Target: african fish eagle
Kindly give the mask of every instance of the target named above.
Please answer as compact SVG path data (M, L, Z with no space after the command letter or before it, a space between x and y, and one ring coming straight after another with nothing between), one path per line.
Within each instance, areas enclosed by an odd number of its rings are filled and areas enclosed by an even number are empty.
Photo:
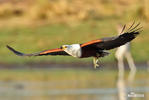
M41 51L41 52L29 54L25 54L18 51L17 51L11 47L7 45L6 47L11 51L17 55L20 56L37 56L50 55L54 56L56 55L71 56L79 58L82 58L93 57L93 61L94 67L95 68L99 66L98 63L98 58L101 57L107 56L110 53L105 50L115 49L113 48L115 48L125 44L125 43L129 42L135 38L141 31L140 29L143 27L138 27L140 24L141 23L135 24L135 21L126 31L126 26L125 24L121 32L122 34L119 35L114 37L108 37L100 39L94 40L81 44L62 45L60 48L53 49Z

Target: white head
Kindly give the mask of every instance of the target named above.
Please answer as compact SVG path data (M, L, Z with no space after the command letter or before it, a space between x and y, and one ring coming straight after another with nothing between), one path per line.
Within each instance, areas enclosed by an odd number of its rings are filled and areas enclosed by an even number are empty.
M62 47L61 48L70 55L74 57L79 57L77 58L81 57L82 53L81 49L80 44L74 44L70 45L62 45Z

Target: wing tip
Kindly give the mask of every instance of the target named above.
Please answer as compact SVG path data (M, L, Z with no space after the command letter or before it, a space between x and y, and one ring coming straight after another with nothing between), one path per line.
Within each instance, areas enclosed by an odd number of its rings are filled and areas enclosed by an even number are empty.
M24 54L20 52L17 51L8 45L5 46L11 51L18 56L24 56Z
M142 29L143 27L139 25L142 23L139 22L135 24L135 20L132 25L131 25L127 31L129 33L140 34L141 31L142 33Z
M138 22L140 23L135 23L135 20L130 27L122 34L120 35L127 34L131 34L134 38L138 35L143 31L142 29L143 27L139 25L142 23ZM125 29L126 29L126 28L125 27Z

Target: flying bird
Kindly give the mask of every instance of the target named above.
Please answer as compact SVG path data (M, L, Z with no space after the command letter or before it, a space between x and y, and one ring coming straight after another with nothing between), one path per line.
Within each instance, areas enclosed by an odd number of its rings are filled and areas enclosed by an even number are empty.
M17 51L11 47L7 45L6 47L11 51L17 55L20 56L40 56L49 55L54 56L59 55L68 56L72 56L78 58L82 58L93 57L93 61L94 67L95 68L99 66L98 58L106 56L110 53L106 51L112 49L113 49L122 45L126 44L126 43L131 41L132 40L142 31L141 28L143 27L139 27L140 23L137 24L136 25L134 21L133 23L130 27L126 29L126 25L124 25L120 35L113 37L109 37L93 40L85 43L79 44L63 45L59 48L54 49L46 50L40 52L28 54L20 53L22 52Z

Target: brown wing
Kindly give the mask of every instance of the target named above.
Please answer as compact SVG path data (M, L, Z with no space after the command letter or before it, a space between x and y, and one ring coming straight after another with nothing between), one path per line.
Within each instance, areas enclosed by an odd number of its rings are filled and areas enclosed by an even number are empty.
M125 32L122 34L118 36L114 37L110 37L97 40L92 41L82 44L81 45L82 48L89 47L90 47L102 50L109 50L120 46L125 44L125 43L129 42L135 38L140 32L142 30L139 30L143 27L137 28L140 24L140 23L138 24L137 25L133 27L134 23L127 31L128 32ZM123 29L124 31L124 28Z
M17 55L20 56L36 56L49 55L54 55L52 56L61 55L70 55L66 53L66 52L59 48L55 49L47 50L36 53L29 54L25 54L18 51L17 51L11 47L7 45L6 47L11 51Z

